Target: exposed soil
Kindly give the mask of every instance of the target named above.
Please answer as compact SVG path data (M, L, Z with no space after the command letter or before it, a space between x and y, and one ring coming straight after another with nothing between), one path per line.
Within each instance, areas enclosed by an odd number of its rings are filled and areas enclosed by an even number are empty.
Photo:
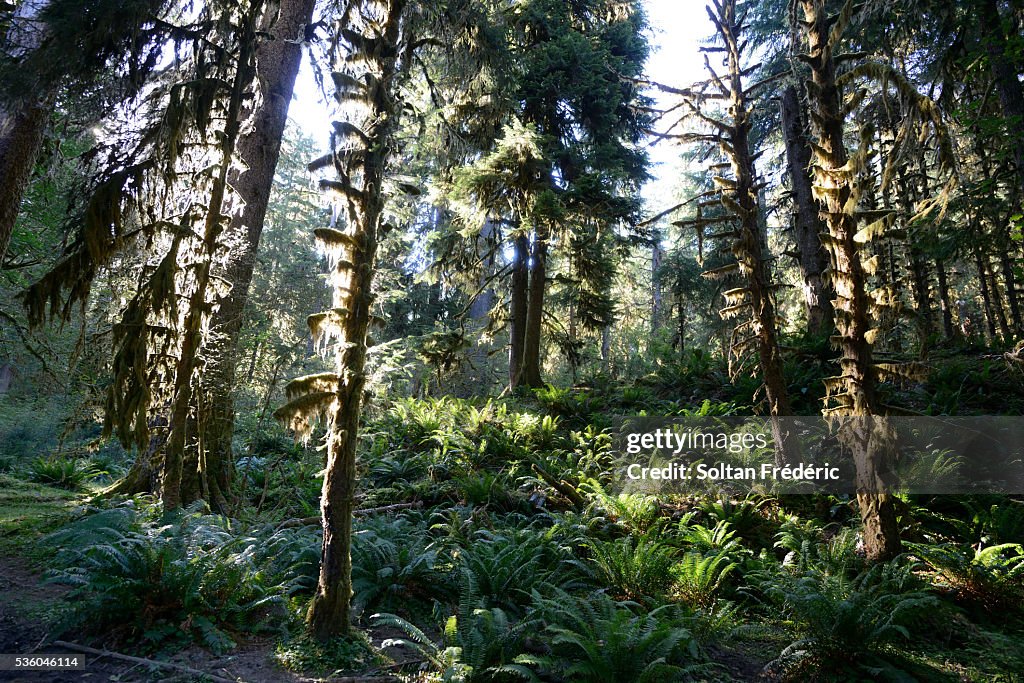
M40 616L62 600L67 591L64 587L43 583L40 576L16 558L0 558L0 653L21 655L70 654L70 650L51 644L53 638L47 621ZM280 669L272 658L275 643L269 639L254 639L242 642L230 653L218 655L196 646L185 649L167 660L213 675L246 683L306 683L325 679L310 678ZM189 682L203 678L165 668L154 668L105 656L83 654L87 662L85 671L49 672L20 672L0 671L0 681L26 683L57 683L117 681L121 683ZM385 668L367 673L365 681L387 681L396 667ZM83 637L79 638L73 633L65 633L58 639L105 649ZM378 647L385 638L397 636L397 632L384 630L370 634L373 644ZM409 653L397 648L387 650L399 661L408 661ZM337 681L354 679L336 678Z

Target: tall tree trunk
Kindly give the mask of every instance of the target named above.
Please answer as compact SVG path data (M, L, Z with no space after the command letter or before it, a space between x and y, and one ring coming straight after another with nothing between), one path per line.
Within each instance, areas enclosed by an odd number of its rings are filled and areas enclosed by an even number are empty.
M606 325L602 328L601 335L600 357L606 372L611 372L611 325Z
M49 116L51 93L26 93L22 98L5 98L0 104L0 267L4 263L20 208L23 195L27 188L39 153ZM6 39L8 57L17 58L39 47L45 33L38 16L48 3L47 0L23 0L16 9Z
M921 238L920 229L909 224L914 212L914 202L917 197L915 189L911 184L905 172L901 170L898 175L899 184L896 188L903 221L908 238L907 248L918 339L918 351L921 358L927 357L929 340L934 331L934 323L931 302L929 276L926 260L919 244Z
M836 322L841 353L841 375L828 381L830 398L839 404L830 412L849 417L846 433L856 458L857 495L867 556L873 560L888 559L897 554L901 548L893 494L888 491L884 475L893 456L894 442L891 430L871 417L879 413L869 339L869 304L864 273L856 240L857 220L854 208L857 198L853 190L854 173L848 170L849 157L845 146L843 110L836 78L833 52L837 45L828 40L834 25L826 14L824 0L798 0L805 19L799 26L807 43L807 53L801 56L811 69L816 145L814 165L822 213L830 238L827 245L831 254L836 294Z
M685 299L681 293L677 298L677 313L678 317L677 324L677 335L680 359L685 358L686 345L685 347L686 326L687 322L686 317Z
M365 6L354 10L360 22L344 28L357 39L347 39L349 49L363 57L362 62L343 62L338 54L338 65L347 69L346 76L367 85L356 105L361 111L361 119L354 122L360 129L358 148L335 153L335 166L341 180L339 187L347 198L347 230L317 231L335 254L334 307L325 317L337 321L336 375L331 381L336 390L329 392L332 413L328 435L327 462L321 500L323 535L322 556L318 584L307 614L309 632L321 640L349 632L352 590L351 567L351 536L356 480L356 451L367 354L367 333L371 312L374 264L385 201L382 188L401 109L394 92L399 58L408 59L410 37L404 34L405 0L394 0L382 8L383 16L377 16ZM366 45L384 44L384 49L365 52Z
M528 304L524 344L523 367L521 384L533 388L544 386L541 371L541 349L544 301L546 285L546 269L548 233L546 229L537 228L532 246Z
M1003 21L998 8L997 0L982 0L979 15L980 23L979 27L989 59L989 66L999 97L1000 104L1007 127L1017 173L1019 196L1024 196L1024 94L1019 77L1019 61L1009 53L1006 34L1003 28Z
M995 271L992 268L990 258L986 255L982 255L982 267L988 279L988 287L992 302L992 306L1003 342L1007 344L1013 339L1013 335L1009 323L1004 306L1003 298Z
M207 407L193 420L195 433L203 436L190 444L189 465L199 469L198 476L191 479L200 485L188 486L183 494L186 501L202 496L204 488L209 491L209 504L224 513L233 472L232 440L235 414L233 400L239 336L252 278L295 81L301 63L304 29L311 22L315 0L281 0L276 14L265 19L262 31L273 35L262 40L256 51L256 77L259 92L254 109L247 115L247 132L238 139L237 153L244 166L243 170L233 170L229 182L244 203L233 210L222 240L232 245L223 276L231 285L212 317L203 355L208 359L200 389ZM200 444L203 448L201 455L196 449Z
M522 380L527 322L529 279L529 241L526 235L520 234L515 237L513 245L514 250L511 279L510 308L509 388L519 387Z
M227 106L225 127L221 137L221 161L218 174L213 182L204 223L200 258L194 268L195 287L190 296L182 332L182 343L175 369L175 379L167 442L164 447L164 461L161 488L161 501L165 511L179 508L184 501L182 483L193 480L192 472L203 465L204 460L200 455L195 463L185 455L187 438L191 432L193 440L198 437L189 419L200 362L200 348L208 334L204 333L212 262L222 243L221 239L225 226L222 219L228 186L228 172L237 148L244 95L253 78L255 65L256 16L263 2L253 2L249 9L250 14L243 18L244 25L233 83ZM183 477L186 460L192 464L188 477Z
M742 37L743 19L736 16L736 0L723 0L707 10L720 36L726 56L726 76L724 82L719 81L721 94L729 102L728 117L718 123L721 150L730 161L733 175L731 182L722 180L722 202L739 224L731 247L746 287L727 291L724 316L735 317L741 311L749 311L750 318L739 325L750 338L742 343L752 342L757 353L770 415L790 415L792 411L787 393L778 341L776 311L767 259L767 244L758 197L754 159L750 146L753 112L743 81L744 68L740 51L745 43ZM775 441L781 448L782 439Z
M820 207L814 197L810 172L811 150L807 136L806 126L801 115L800 97L796 87L792 85L786 88L781 99L782 129L786 147L787 162L796 210L794 225L794 234L803 286L804 301L808 320L808 332L813 335L831 334L833 327L832 289L827 283L824 275L828 266L828 255L822 245L820 234L826 230L820 218Z
M479 291L469 307L468 315L471 320L483 321L489 316L494 304L495 294L494 289L488 285L494 270L495 260L491 242L496 231L493 221L488 218L484 223L476 241L477 254L483 258L479 284ZM486 349L480 348L480 353L486 353Z
M1011 251L1014 243L1010 240L1004 238L999 254L1000 266L1002 273L1006 296L1010 312L1015 340L1024 330L1024 322L1021 317L1021 310L1015 272L1015 265L1011 256Z

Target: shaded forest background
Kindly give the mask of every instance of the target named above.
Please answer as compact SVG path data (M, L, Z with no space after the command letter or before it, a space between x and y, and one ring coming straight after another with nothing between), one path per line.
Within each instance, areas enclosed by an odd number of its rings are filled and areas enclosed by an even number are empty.
M862 423L857 496L653 497L612 491L613 416L1013 415L1024 411L1024 34L1021 2L713 0L706 10L705 77L696 83L654 82L644 69L652 43L643 3L602 0L340 1L26 0L0 3L0 469L2 544L74 590L43 621L94 643L160 657L194 643L221 653L278 622L276 664L292 671L335 670L470 680L705 680L883 675L923 680L1015 680L1023 668L1024 508L1019 496L915 496L870 487L897 453L884 423ZM315 136L287 117L301 61L306 59L334 113ZM378 641L401 631L410 664ZM671 168L652 164L654 146L679 158ZM665 193L643 192L656 174Z

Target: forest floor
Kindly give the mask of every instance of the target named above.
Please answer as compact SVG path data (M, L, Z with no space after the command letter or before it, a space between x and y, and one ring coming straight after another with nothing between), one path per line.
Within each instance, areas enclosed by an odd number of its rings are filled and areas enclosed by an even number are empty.
M343 676L306 676L282 669L274 660L275 644L274 638L255 638L241 641L230 653L219 655L194 645L160 660L203 672L206 676L122 660L111 656L85 654L86 670L70 672L0 672L0 681L15 683L68 683L82 681L108 681L149 683L173 681L180 683L211 680L214 676L247 683L308 683L313 681L379 683L400 680L377 669ZM55 645L51 634L55 616L62 610L67 588L46 583L43 576L27 562L14 557L0 557L0 653L39 656L50 654L78 654L68 648ZM70 631L62 635L60 640L97 647L94 636L85 637ZM375 646L379 648L383 640L396 634L389 629L381 629L369 635Z
M0 638L0 653L22 655L75 654L74 650L52 643L55 639L105 651L102 639L64 628L61 621L68 610L68 587L47 582L41 562L47 553L38 540L68 519L82 501L82 496L0 475ZM176 664L206 674L201 675L124 660L111 656L85 654L86 670L60 673L0 671L0 681L32 683L62 683L75 681L162 682L172 681L179 683L225 679L255 683L330 681L363 681L367 683L399 680L378 668L337 677L304 675L281 668L274 658L277 643L274 637L239 638L237 647L225 654L219 655L194 644L169 656L155 655L154 660ZM369 634L376 649L386 639L399 635L393 629L381 628ZM396 660L408 663L402 652L396 652ZM122 650L119 654L136 655Z
M556 388L496 400L403 399L367 417L361 454L359 512L353 546L358 644L319 649L301 637L303 608L316 585L321 544L315 519L322 485L320 452L295 447L287 435L271 433L250 441L239 472L241 504L229 520L196 507L169 524L152 497L104 501L88 499L100 484L91 479L75 492L33 482L30 457L43 450L19 447L19 459L0 469L0 654L69 653L54 640L186 667L178 670L86 654L87 671L61 674L0 672L0 681L207 681L375 683L439 681L443 670L472 664L485 674L472 680L496 680L479 661L534 661L543 681L585 680L564 672L581 654L567 651L555 635L574 628L592 661L617 671L662 658L656 647L633 651L651 629L666 643L674 629L686 632L675 654L680 680L723 682L892 680L955 683L1024 683L1024 563L1009 551L1024 544L1024 500L1019 496L907 496L900 530L911 551L890 568L905 584L865 567L858 549L855 502L843 497L665 498L607 493L600 482L612 449L608 416L620 414L729 416L747 411L753 397L730 391L727 376L695 359L646 385ZM105 622L70 587L47 580L70 567L62 554L78 546L99 547L79 536L90 520L119 512L134 525L122 538L148 539L146 548L179 548L160 568L222 550L203 566L221 578L243 562L252 570L230 588L232 601L199 604L166 619L108 598ZM996 357L947 357L927 382L884 387L887 402L930 414L1024 414L1021 369ZM154 586L149 564L122 579L142 577L152 606L182 585L166 578ZM255 624L233 620L239 605L268 596L278 599L253 611ZM1006 566L983 564L980 549L1000 544L1007 548ZM213 645L198 622L208 617L228 647ZM383 647L385 639L418 639L428 647ZM547 485L551 472L569 473L560 488ZM93 595L104 589L103 573L91 574ZM808 371L799 386L817 387L821 380ZM899 609L916 616L889 628ZM616 674L591 680L637 681ZM515 650L500 650L516 636ZM808 395L806 410L821 397ZM223 603L236 612L217 613Z

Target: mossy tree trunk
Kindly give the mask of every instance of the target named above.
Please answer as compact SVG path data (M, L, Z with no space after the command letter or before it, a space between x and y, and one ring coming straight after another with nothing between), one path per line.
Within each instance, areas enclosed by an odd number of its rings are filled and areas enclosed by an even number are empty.
M816 193L823 207L822 216L828 231L827 247L831 257L835 292L835 316L840 352L840 375L827 381L829 398L838 404L826 413L847 418L842 427L856 457L857 498L863 529L865 550L871 560L892 558L901 548L893 494L886 489L889 482L885 476L893 450L892 433L883 422L871 417L879 414L869 337L870 313L865 273L855 237L857 233L856 197L854 193L855 170L845 145L843 108L833 57L842 28L838 24L849 19L852 3L845 6L846 19L827 16L824 0L798 0L803 16L800 26L806 43L806 52L799 57L811 70L810 92L814 140L813 167Z
M228 221L223 212L229 188L228 175L235 154L240 128L243 99L253 77L256 34L256 18L260 13L261 1L252 2L247 13L242 15L239 36L240 51L232 85L227 100L225 128L221 137L220 162L207 205L199 254L194 265L194 282L181 334L182 340L176 367L167 441L164 447L163 469L160 496L165 511L179 508L185 499L183 486L186 443L198 437L190 428L189 416L198 379L197 375L201 361L199 353L205 339L204 326L209 308L208 300L212 263ZM201 458L196 468L204 466Z
M520 385L523 372L529 291L529 243L527 235L521 234L516 236L513 242L513 258L510 291L509 326L510 334L509 359L509 387L514 388Z
M22 198L28 186L40 149L48 120L50 93L31 92L18 97L6 96L0 102L0 178L4 179L0 185L0 267L4 262L19 212ZM23 0L17 7L12 18L12 22L4 41L7 45L7 57L16 59L40 45L44 31L38 16L47 4L47 0Z
M536 388L544 386L541 370L541 350L543 331L543 315L547 276L548 230L539 227L535 232L530 257L530 274L523 356L523 367L519 382L527 387Z
M828 256L822 244L820 235L825 229L820 217L820 208L813 195L812 182L809 169L811 158L811 152L797 86L790 85L784 90L780 101L782 128L786 148L787 164L795 209L793 225L798 264L803 281L803 296L807 317L807 331L813 335L831 334L833 327L832 291L825 274L828 266Z
M694 140L715 140L731 166L732 178L714 177L721 201L728 213L722 218L697 218L694 222L701 233L707 225L729 225L721 234L732 238L730 246L736 262L704 274L712 278L729 277L738 271L744 285L725 291L725 306L720 313L727 318L739 318L731 351L739 356L752 347L757 357L771 415L790 415L792 411L787 392L778 340L776 310L767 255L768 251L759 205L755 157L750 144L753 110L751 103L752 92L744 85L743 45L743 19L737 16L735 0L713 0L707 11L716 28L722 46L714 48L725 55L726 73L720 78L707 62L712 84L716 87L714 94L696 93L688 96L688 102L695 116L714 130L713 135L694 134ZM703 106L706 99L722 101L729 112L724 118L718 118L705 112ZM784 460L781 434L776 434L780 457Z
M238 138L237 155L244 165L244 171L233 170L228 181L242 203L232 211L222 240L231 247L222 277L230 284L230 291L219 300L210 322L210 333L205 342L203 352L208 361L201 380L190 431L198 437L186 446L186 470L190 475L182 497L187 501L204 497L214 509L226 510L233 469L232 441L235 413L233 400L239 336L287 118L287 114L302 56L302 42L305 28L312 20L314 0L283 0L275 13L268 13L261 30L269 34L257 47L255 56L258 93L256 109L243 113L248 130Z
M356 449L364 386L368 331L373 300L374 258L383 233L384 185L401 109L397 84L412 49L405 15L408 4L403 0L384 2L355 2L348 4L335 24L335 93L350 118L334 124L336 146L329 158L339 179L321 183L338 197L344 211L345 225L315 230L331 262L332 309L309 317L310 327L318 347L334 353L335 371L292 380L286 390L290 402L277 411L275 416L291 425L300 435L309 437L315 418L327 416L327 461L321 497L323 540L318 584L307 613L307 629L320 641L349 633L352 591L351 537L356 485Z

